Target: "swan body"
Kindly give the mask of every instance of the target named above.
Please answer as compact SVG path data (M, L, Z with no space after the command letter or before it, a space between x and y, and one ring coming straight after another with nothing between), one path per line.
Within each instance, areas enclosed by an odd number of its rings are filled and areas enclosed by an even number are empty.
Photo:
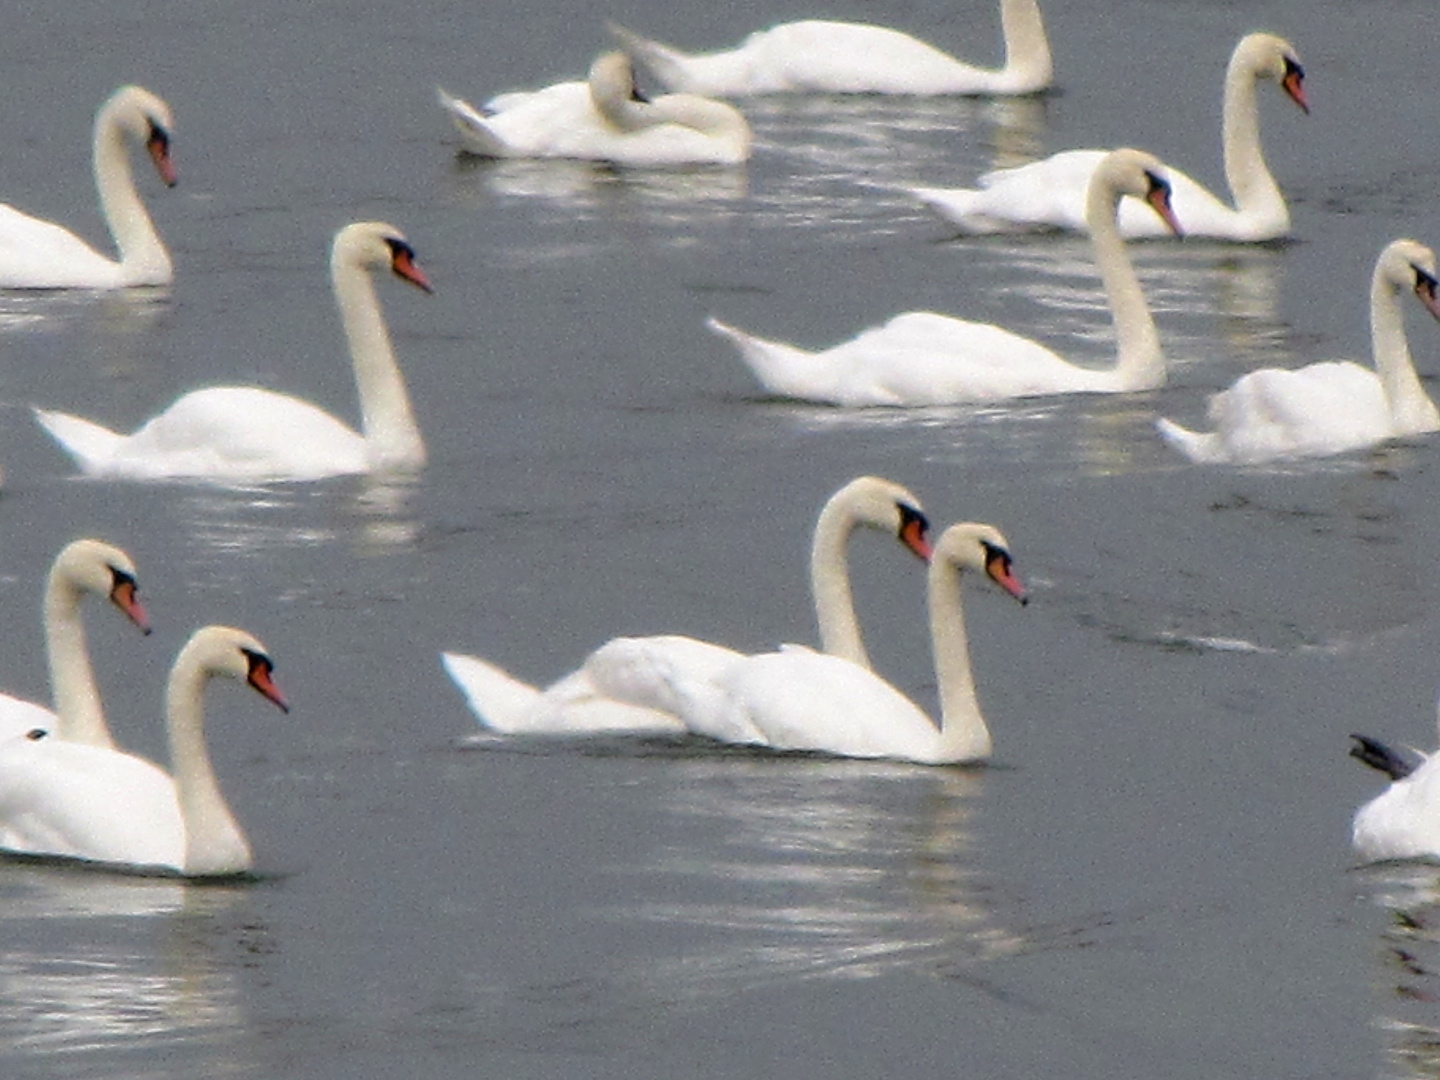
M0 694L0 743L39 727L51 732L57 739L110 749L115 745L106 721L88 652L80 605L87 595L105 596L146 635L151 631L147 615L137 596L137 572L133 560L123 550L95 539L82 539L66 545L55 559L48 575L43 605L45 635L54 710L7 694Z
M1440 430L1440 413L1421 385L1406 338L1399 298L1401 291L1411 291L1432 315L1440 320L1440 299L1437 295L1436 257L1431 248L1405 238L1388 244L1377 260L1371 282L1371 323L1373 370L1349 361L1320 362L1297 370L1263 369L1243 375L1230 388L1212 396L1206 411L1214 432L1191 431L1164 417L1156 421L1162 437L1192 461L1207 463L1250 463L1343 453L1398 438Z
M928 406L1078 392L1130 392L1157 388L1165 382L1164 360L1154 323L1116 225L1117 205L1125 194L1144 199L1175 234L1181 231L1171 212L1164 165L1146 153L1127 149L1111 152L1094 173L1086 203L1093 243L1117 334L1117 361L1109 370L1075 366L1048 348L998 327L930 312L909 312L826 351L812 352L758 338L711 318L710 329L731 341L766 391L783 397L842 406Z
M228 480L312 480L334 475L417 469L425 463L425 449L368 270L382 266L427 292L432 289L402 233L383 222L349 224L337 233L332 249L331 275L349 346L361 405L362 425L359 433L307 401L255 387L215 387L189 392L131 434L121 434L71 414L35 409L36 418L87 475L151 480L176 476Z
M904 95L1018 95L1035 93L1051 87L1053 75L1051 54L1037 0L1001 0L1001 14L1006 63L998 70L969 65L914 37L892 29L864 24L814 20L787 23L751 35L735 49L712 54L689 55L618 26L610 26L626 51L672 90L726 97L781 93L874 93Z
M753 139L748 122L734 106L689 93L663 95L650 101L638 95L629 59L620 53L608 53L592 63L587 82L563 82L538 91L508 93L491 100L482 111L442 90L437 91L440 105L450 117L467 151L482 156L504 158L561 158L603 161L642 167L743 164L750 156Z
M282 709L289 710L270 676L273 666L262 645L250 635L232 628L211 626L197 631L178 655L167 684L166 711L173 775L141 758L111 750L57 740L40 731L0 744L0 847L16 853L58 856L118 865L165 869L189 876L233 874L251 868L252 857L248 841L221 793L204 741L203 691L212 676L229 676L246 682Z
M1272 34L1256 33L1241 39L1232 54L1225 78L1222 136L1225 175L1235 204L1231 205L1182 172L1170 170L1175 215L1186 235L1255 243L1287 236L1292 228L1287 204L1264 159L1260 143L1256 90L1258 79L1274 79L1296 104L1308 113L1301 66L1293 46ZM910 193L948 223L965 233L991 233L1041 230L1087 231L1086 194L1090 178L1105 156L1105 150L1071 150L1025 165L984 174L974 189L914 188ZM1119 214L1120 233L1129 239L1164 236L1165 225L1137 205L1122 205Z
M1386 790L1357 810L1352 823L1352 845L1364 858L1371 861L1414 858L1440 859L1440 755L1422 755L1418 764L1405 759L1385 745L1361 735L1354 735L1355 743L1350 752L1352 756L1390 776L1391 782Z
M144 144L164 184L174 186L177 175L169 152L173 120L169 106L160 97L138 86L124 86L113 93L96 113L93 138L93 166L103 214L119 252L118 260L106 257L65 228L0 203L0 287L22 289L106 289L169 284L173 279L172 261L137 191L126 142L129 138Z
M488 661L453 653L442 653L442 664L483 726L502 733L589 734L604 732L679 734L687 730L670 708L663 674L681 670L694 680L709 681L744 655L729 648L674 634L641 638L616 638L592 652L578 669L543 690L521 682ZM822 648L867 668L870 664L855 613L848 568L847 547L850 536L861 526L888 531L921 558L929 557L928 524L917 499L901 485L875 477L859 477L830 497L816 522L811 553L811 582Z
M848 757L897 759L930 765L982 761L991 756L992 739L976 698L961 600L961 577L966 570L980 570L1022 603L1026 593L1013 571L1005 537L991 526L965 522L948 528L935 545L928 583L931 628L942 714L939 725L890 684L854 662L799 647L743 658L710 682L697 680L675 671L668 680L677 712L691 731L724 741L763 745L776 749L817 751Z

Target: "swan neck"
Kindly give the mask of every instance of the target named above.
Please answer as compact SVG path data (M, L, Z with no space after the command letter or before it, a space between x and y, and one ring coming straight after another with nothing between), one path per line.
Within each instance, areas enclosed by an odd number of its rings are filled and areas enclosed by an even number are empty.
M114 114L111 106L97 114L93 136L93 168L102 212L117 248L122 272L127 282L139 284L155 284L169 281L172 276L172 264L167 250L137 189L125 131Z
M1371 291L1371 331L1373 360L1388 403L1395 434L1410 434L1440 429L1440 414L1424 389L1414 366L1405 330L1398 289L1377 268Z
M971 667L962 598L962 570L949 559L936 558L929 571L929 606L935 667L939 693L941 720L939 761L977 760L988 757L992 749L991 735L980 710Z
M855 518L844 506L831 503L824 508L817 522L811 550L811 580L822 651L848 660L869 670L872 666L862 638L855 607L848 563L848 541L856 526Z
M1165 381L1164 359L1157 330L1131 259L1117 224L1119 195L1110 184L1092 182L1088 191L1086 219L1116 333L1117 359L1113 372L1114 388L1123 391L1137 391L1159 388Z
M1284 198L1263 156L1259 126L1256 72L1242 50L1233 55L1226 71L1222 117L1222 143L1225 176L1237 210L1244 214L1277 222L1277 231L1288 229L1289 215Z
M425 461L424 445L401 371L396 361L370 272L350 261L332 261L332 281L354 369L362 417L362 430L371 467L378 470L407 470L419 468Z
M204 732L204 690L211 674L183 653L171 673L167 687L166 710L172 773L186 836L185 864L181 869L188 874L234 873L249 867L251 858L248 844L223 795L210 758Z
M1004 0L1001 6L1001 19L1005 53L1004 70L1011 75L1023 76L1026 83L1041 86L1048 85L1053 75L1053 64L1048 39L1037 0Z
M45 632L53 706L58 718L56 736L62 740L110 749L116 748L108 727L88 652L86 634L80 610L83 593L58 569L52 571L48 581L44 603Z

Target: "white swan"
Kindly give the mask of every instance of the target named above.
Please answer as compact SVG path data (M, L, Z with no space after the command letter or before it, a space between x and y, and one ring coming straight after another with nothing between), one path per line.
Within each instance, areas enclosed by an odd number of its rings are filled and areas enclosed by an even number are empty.
M969 65L911 36L889 28L865 24L811 20L789 23L751 34L738 48L713 54L689 55L612 24L611 29L625 49L670 89L726 97L791 92L834 93L878 93L904 95L1016 95L1036 93L1051 87L1053 74L1050 49L1037 0L1001 0L1001 16L1006 61L1000 70Z
M1261 150L1255 86L1259 79L1274 79L1304 112L1309 112L1303 85L1303 71L1293 46L1273 34L1255 33L1242 38L1233 53L1226 71L1222 127L1224 172L1235 203L1233 207L1181 172L1171 170L1174 212L1186 235L1252 242L1288 236L1291 222L1286 202L1266 163ZM1106 152L1102 150L1072 150L1019 167L995 171L982 176L976 189L914 188L910 193L944 220L966 233L990 233L1050 229L1086 231L1085 204L1088 181ZM1137 207L1120 208L1121 235L1131 238L1163 236L1163 225Z
M349 346L363 416L360 433L304 400L256 387L212 387L188 393L130 435L120 434L73 415L36 408L36 418L88 476L142 478L189 477L228 480L308 480L343 474L416 470L425 462L424 446L368 270L382 266L429 293L431 287L402 232L382 222L363 222L345 226L334 238L330 267L334 290Z
M640 638L617 638L591 653L579 669L543 690L520 682L487 660L446 652L441 661L483 726L504 733L684 732L684 727L673 714L654 705L657 671L678 669L697 679L710 679L743 655L733 650L688 637L665 635ZM848 567L847 543L857 528L864 526L889 532L921 558L929 558L928 524L918 500L902 486L876 477L859 477L829 498L817 520L811 548L810 573L822 649L862 666L870 665L856 617Z
M274 666L261 643L245 631L212 625L195 632L176 658L166 687L166 716L173 776L137 756L59 740L39 732L0 744L0 848L23 854L59 856L122 865L168 869L189 876L234 874L250 868L253 859L247 839L222 795L205 743L203 695L208 679L221 675L243 680L286 712L289 708L270 676Z
M164 184L174 186L177 176L169 153L173 121L169 105L156 95L138 86L125 86L115 91L99 109L94 122L93 166L103 214L119 252L119 261L105 257L65 228L0 203L0 288L82 288L99 289L168 284L174 279L171 259L136 189L126 143L127 136L144 144Z
M847 757L889 758L927 764L985 761L991 754L993 742L976 697L961 599L961 577L966 570L980 570L1023 604L1027 594L1013 571L1006 539L992 526L963 522L947 529L935 544L928 584L931 631L941 709L939 725L885 680L847 660L795 646L738 660L713 680L697 680L677 671L667 676L674 709L692 732L731 742L762 745L778 749L819 751Z
M492 99L482 111L440 89L437 98L460 134L465 151L483 156L503 158L560 158L594 160L644 167L702 164L737 165L749 159L753 142L751 130L743 115L731 105L689 93L668 94L649 100L638 93L630 61L623 53L608 53L594 60L586 82L564 82L533 92L511 92Z
M1155 422L1162 437L1192 461L1248 463L1336 454L1375 445L1386 440L1440 430L1440 412L1422 387L1410 353L1398 294L1411 291L1433 316L1440 319L1435 252L1414 240L1400 239L1389 244L1381 251L1371 279L1370 306L1373 370L1352 361L1321 362L1296 370L1266 368L1243 375L1228 389L1212 396L1206 412L1215 432L1195 432L1162 417Z
M55 559L47 578L43 607L45 636L54 710L8 694L0 694L0 742L38 727L49 730L57 739L110 749L114 749L89 657L80 605L86 595L105 596L145 634L151 633L148 617L137 595L137 573L134 562L123 550L94 539L80 539L65 546Z
M1112 152L1095 172L1086 202L1096 258L1112 312L1117 341L1117 361L1110 369L1091 369L1072 364L1048 348L996 326L929 312L909 312L826 351L812 352L758 338L711 318L706 325L733 343L766 391L783 397L843 406L926 406L1076 392L1128 392L1153 389L1165 382L1164 360L1155 326L1115 221L1118 204L1124 194L1144 199L1175 233L1181 233L1171 211L1163 164L1141 151L1123 149Z
M1363 857L1372 861L1413 858L1440 859L1440 754L1421 755L1418 763L1412 762L1376 740L1356 734L1350 755L1387 774L1392 782L1385 791L1359 808L1352 822L1352 845Z

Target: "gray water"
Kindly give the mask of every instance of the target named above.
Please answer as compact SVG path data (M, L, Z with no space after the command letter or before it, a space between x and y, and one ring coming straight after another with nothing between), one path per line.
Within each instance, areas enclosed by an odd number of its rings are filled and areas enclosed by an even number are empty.
M1382 244L1401 234L1440 244L1431 74L1437 15L1421 0L1054 0L1046 6L1064 92L1039 101L774 100L748 104L760 143L747 170L639 174L580 165L460 161L432 87L483 97L580 73L612 18L684 45L721 46L774 21L823 13L810 5L532 4L251 2L243 5L52 3L12 14L0 39L0 197L101 239L87 156L92 110L122 81L143 82L175 106L180 188L143 184L179 268L174 288L128 297L0 295L0 606L8 621L0 688L45 696L38 600L48 561L72 537L99 534L133 553L158 632L145 641L97 605L88 624L112 723L127 746L161 756L160 693L170 658L196 625L233 622L267 642L294 709L288 718L231 686L212 693L211 749L260 862L253 882L202 887L13 861L0 866L0 1076L61 1078L303 1077L1012 1078L1440 1077L1440 872L1425 866L1358 867L1348 845L1349 816L1382 782L1345 756L1351 730L1433 748L1440 671L1440 475L1434 438L1311 464L1243 470L1184 465L1152 433L1157 412L1197 422L1206 395L1249 368L1365 354L1368 272ZM969 611L975 665L998 751L992 768L938 769L719 750L699 743L486 738L437 664L442 648L478 654L545 682L615 633L682 632L752 650L813 636L803 567L813 515L829 491L860 472L888 475L919 493L935 521L985 519L1006 530L1033 604L974 589ZM1313 116L1262 92L1266 152L1292 199L1297 241L1253 250L1201 243L1144 244L1136 255L1173 366L1170 386L1153 394L909 412L848 413L766 400L702 319L711 313L770 337L825 346L902 310L928 308L997 321L1101 364L1113 346L1086 243L1070 239L954 242L891 185L964 183L983 169L1074 146L1138 144L1218 187L1219 78L1234 41L1257 27L1288 35L1306 61ZM381 290L432 457L416 484L380 488L355 479L247 490L83 482L27 416L33 402L130 428L197 384L258 381L354 416L354 394L324 269L329 236L346 221L379 216L406 230L438 291ZM891 545L868 538L854 554L860 607L878 667L933 708L921 573ZM822 14L887 22L983 61L999 51L991 0L920 0L885 7L841 1ZM1410 315L1421 371L1440 372L1440 327Z

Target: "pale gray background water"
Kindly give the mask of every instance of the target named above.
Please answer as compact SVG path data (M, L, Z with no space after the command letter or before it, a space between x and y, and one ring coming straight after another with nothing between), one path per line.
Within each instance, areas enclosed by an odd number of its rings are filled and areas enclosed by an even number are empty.
M1323 463L1248 471L1184 466L1152 434L1157 411L1197 421L1205 396L1251 366L1364 354L1369 267L1398 234L1440 243L1432 59L1438 19L1430 2L1053 0L1046 7L1064 93L1041 102L769 101L750 105L760 142L748 171L639 175L581 166L460 163L432 95L434 83L477 98L583 71L612 17L682 44L719 46L786 17L822 14L892 23L979 60L998 54L992 0L698 5L446 2L215 5L64 3L15 10L0 35L0 196L100 238L87 151L93 108L120 82L141 81L175 106L180 188L144 184L179 271L162 297L0 297L0 605L7 621L0 687L44 694L37 600L46 566L65 540L97 533L135 554L158 633L143 641L109 611L91 612L92 641L115 727L129 746L160 754L159 698L166 666L192 627L233 621L267 641L294 707L288 719L233 688L213 694L211 741L227 790L259 853L259 883L205 889L19 864L0 865L0 1076L49 1078L750 1077L1196 1078L1440 1076L1435 1010L1440 880L1431 868L1356 869L1348 817L1381 781L1344 756L1352 729L1432 748L1440 670L1440 444L1434 439ZM995 768L948 770L725 752L700 745L485 740L437 664L442 647L482 654L536 681L555 677L613 633L678 630L748 648L813 637L803 567L812 515L829 491L860 471L894 476L919 492L937 522L979 517L1005 529L1035 601L1025 610L984 589L969 604L975 662L998 747ZM1219 184L1219 83L1234 40L1257 27L1289 35L1307 63L1313 116L1262 89L1266 150L1293 201L1298 242L1270 249L1151 243L1137 256L1173 363L1170 387L1152 395L859 416L762 400L736 358L700 324L712 312L767 335L823 346L908 307L995 320L1102 363L1112 346L1084 241L955 242L886 185L963 183L987 167L1069 147L1133 143ZM257 380L354 416L354 396L323 265L333 230L365 216L405 228L438 287L432 298L394 284L382 293L433 459L413 489L372 491L354 480L249 491L81 482L26 415L32 401L131 427L196 384ZM862 611L879 665L901 687L933 703L921 573L891 546L871 538L855 554ZM1422 370L1440 371L1440 330L1416 310L1409 323Z

